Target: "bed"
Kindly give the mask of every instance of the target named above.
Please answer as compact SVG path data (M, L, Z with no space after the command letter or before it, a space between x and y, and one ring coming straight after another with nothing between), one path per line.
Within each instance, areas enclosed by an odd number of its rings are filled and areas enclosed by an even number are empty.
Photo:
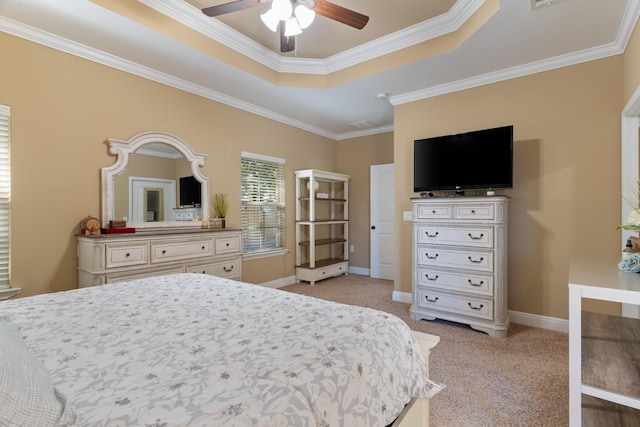
M212 276L193 274L176 274L10 300L0 303L0 425L157 426L352 426L424 425L428 420L428 399L444 387L429 380L424 354L437 342L437 337L412 333L403 321L392 315L371 309L350 306Z

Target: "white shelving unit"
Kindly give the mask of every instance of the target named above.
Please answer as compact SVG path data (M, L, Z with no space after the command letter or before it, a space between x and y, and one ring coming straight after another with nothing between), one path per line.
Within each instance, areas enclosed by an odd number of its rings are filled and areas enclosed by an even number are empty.
M348 204L349 176L337 173L311 169L296 171L296 277L298 281L306 281L313 285L316 281L348 273L349 253L349 229Z
M619 271L616 259L601 259L580 258L572 260L569 279L569 343L570 427L616 425L640 425L640 373L637 368L640 351L640 319L586 312L582 310L583 299L590 299L640 305L640 274Z

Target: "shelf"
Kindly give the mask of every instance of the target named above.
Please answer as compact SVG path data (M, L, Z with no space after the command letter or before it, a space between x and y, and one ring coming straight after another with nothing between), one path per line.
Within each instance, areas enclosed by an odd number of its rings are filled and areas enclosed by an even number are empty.
M340 219L334 219L330 220L316 220L312 221L308 220L301 220L297 221L297 224L302 225L324 225L339 224L343 224L348 223L348 220Z
M323 201L342 202L346 202L347 200L343 198L317 198L317 197L312 200L319 201ZM298 199L301 201L308 201L312 199L309 197L302 197Z
M582 423L581 427L597 427L610 426L614 427L625 426L635 426L640 425L640 411L627 406L618 404L586 395L582 395Z
M622 396L640 399L640 373L638 369L640 350L640 320L610 315L582 311L582 383L597 389L602 389ZM596 389L593 394L598 393Z
M315 246L324 245L343 243L346 243L346 239L342 238L328 238L326 239L316 239L315 241ZM311 242L309 241L300 241L299 244L307 246L311 244Z
M316 260L315 263L315 267L313 268L322 268L347 261L347 260L339 258L329 258L327 259ZM304 263L302 264L297 266L297 267L309 269L311 268L309 263Z

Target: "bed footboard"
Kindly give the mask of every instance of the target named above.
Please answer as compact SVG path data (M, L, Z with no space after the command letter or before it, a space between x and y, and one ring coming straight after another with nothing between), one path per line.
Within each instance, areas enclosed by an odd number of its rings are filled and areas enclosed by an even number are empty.
M407 405L402 413L391 426L394 427L425 427L429 425L429 398L424 398L418 399L414 398ZM417 340L423 353L426 365L426 372L428 377L429 371L429 358L430 350L438 344L440 337L420 332L412 331Z

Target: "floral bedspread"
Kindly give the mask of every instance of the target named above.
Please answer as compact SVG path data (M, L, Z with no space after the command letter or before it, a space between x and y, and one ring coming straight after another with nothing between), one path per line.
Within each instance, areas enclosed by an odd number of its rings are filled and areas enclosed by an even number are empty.
M440 389L425 377L424 361L414 337L404 322L395 316L375 310L345 305L207 275L180 274L42 295L1 302L0 313L9 315L22 331L26 343L51 373L56 385L74 405L81 426L324 426L385 426L393 421L412 397L428 397Z

